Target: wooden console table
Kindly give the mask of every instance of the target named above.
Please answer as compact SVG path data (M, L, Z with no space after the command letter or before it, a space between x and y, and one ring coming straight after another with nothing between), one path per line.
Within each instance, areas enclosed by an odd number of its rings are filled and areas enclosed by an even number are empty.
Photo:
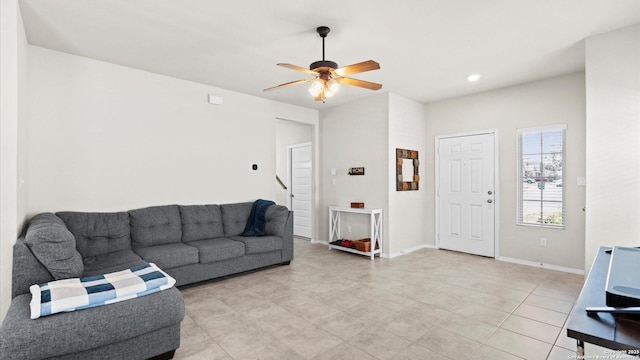
M577 355L584 355L584 342L638 356L640 352L640 324L639 317L631 318L624 315L615 315L608 313L595 313L589 316L586 311L586 307L606 307L605 287L611 255L605 252L612 248L601 247L598 252L581 292L567 322L567 336L577 340Z
M341 206L329 206L329 216L330 222L329 235L330 233L329 242L330 243L341 238L341 231L340 227L341 223L341 212L364 214L370 216L370 232L371 244L369 253L350 248L329 244L329 249L336 249L362 255L369 256L373 261L375 254L382 254L382 217L383 209L353 208ZM379 248L375 249L377 241Z

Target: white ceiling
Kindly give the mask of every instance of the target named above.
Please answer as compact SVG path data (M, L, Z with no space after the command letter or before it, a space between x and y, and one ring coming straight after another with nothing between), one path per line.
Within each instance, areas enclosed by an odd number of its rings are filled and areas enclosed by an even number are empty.
M383 83L382 91L388 91L423 102L428 102L487 90L578 71L584 69L584 38L640 22L640 0L398 0L394 1L336 0L312 1L294 0L242 0L228 1L206 0L21 0L21 9L29 43L34 45L306 107L320 109L372 95L370 90L345 86L324 104L313 101L306 84L264 93L262 89L308 76L276 65L279 61L305 67L322 58L321 41L315 30L320 25L330 26L331 31L326 40L326 58L342 66L370 59L380 62L382 69L351 76L359 79ZM482 80L472 85L465 79L470 73L482 73Z

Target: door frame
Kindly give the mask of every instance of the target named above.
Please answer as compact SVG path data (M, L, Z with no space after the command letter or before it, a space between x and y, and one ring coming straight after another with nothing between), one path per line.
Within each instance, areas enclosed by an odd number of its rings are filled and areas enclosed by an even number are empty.
M435 136L434 152L435 164L435 183L434 192L435 200L434 204L435 210L435 229L434 233L435 241L435 247L440 250L440 238L439 240L440 226L439 222L440 216L440 199L439 195L440 181L440 164L439 147L441 139L464 137L479 135L493 134L494 138L494 181L495 185L494 190L494 248L494 259L499 259L499 206L500 202L499 171L499 144L498 129L491 129L487 130L475 131Z
M311 152L311 165L312 169L311 176L311 234L312 235L311 239L313 239L315 227L314 228L316 214L314 204L314 199L315 195L314 191L315 187L315 183L314 178L315 170L314 151L313 142L304 142L306 143L301 143L287 146L287 182L290 186L287 186L287 207L292 211L292 190L293 186L292 173L292 149L302 147L309 147Z

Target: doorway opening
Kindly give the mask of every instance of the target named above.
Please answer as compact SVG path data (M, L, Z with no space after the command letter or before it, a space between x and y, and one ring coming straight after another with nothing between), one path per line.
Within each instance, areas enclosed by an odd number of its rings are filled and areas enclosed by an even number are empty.
M314 154L313 145L314 129L312 124L280 119L276 119L276 204L287 206L294 213L294 236L312 240L314 228L314 161Z

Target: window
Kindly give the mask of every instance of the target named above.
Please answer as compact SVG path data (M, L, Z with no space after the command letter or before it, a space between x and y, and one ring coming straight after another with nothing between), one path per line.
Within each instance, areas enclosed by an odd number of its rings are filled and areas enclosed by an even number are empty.
M524 129L518 129L518 204L517 225L525 225L564 228L565 224L563 175L565 154L564 150L566 125Z

